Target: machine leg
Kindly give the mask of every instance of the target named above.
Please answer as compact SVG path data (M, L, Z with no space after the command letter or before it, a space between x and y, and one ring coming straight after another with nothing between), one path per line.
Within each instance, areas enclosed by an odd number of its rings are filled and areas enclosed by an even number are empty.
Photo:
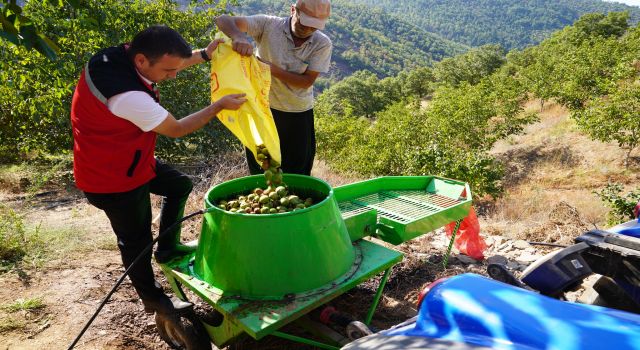
M443 261L443 266L446 270L448 263L448 262L453 246L455 239L462 221L462 219L456 221L456 224L452 234L446 254Z
M365 324L368 326L370 323L373 317L373 315L378 304L384 288L389 277L391 269L391 267L386 270L384 275L381 281L377 291L370 309L365 320Z
M305 338L296 336L278 331L274 331L271 335L275 336L296 342L302 343L314 346L322 349L335 350L339 350L339 347L329 345Z
M172 290L173 290L177 297L184 301L188 301L187 297L183 290L182 290L180 282L172 275L170 270L164 270L163 268L163 272L164 272L168 282L170 285Z

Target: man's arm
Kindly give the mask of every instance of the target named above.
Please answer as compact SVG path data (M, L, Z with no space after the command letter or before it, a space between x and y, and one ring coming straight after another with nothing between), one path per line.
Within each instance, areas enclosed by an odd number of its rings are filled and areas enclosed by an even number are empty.
M201 49L197 49L192 51L191 57L185 60L183 65L177 70L180 71L189 67L195 64L202 63L206 61L202 56ZM212 55L214 51L220 43L224 42L224 39L216 39L211 41L208 46L204 49L208 58L211 59Z
M201 128L214 118L222 109L237 110L246 101L245 94L234 94L224 96L217 101L199 111L192 114L179 120L169 113L165 120L152 130L157 133L168 137L177 138L187 135Z
M319 72L308 70L308 69L302 74L295 73L287 71L279 67L272 63L264 62L270 64L271 74L272 76L292 86L303 88L307 88L311 87L319 75Z
M245 56L249 56L253 54L253 47L249 41L246 33L248 30L248 23L245 17L239 16L240 17L226 15L222 15L216 18L216 24L219 30L232 39L232 44L233 50Z

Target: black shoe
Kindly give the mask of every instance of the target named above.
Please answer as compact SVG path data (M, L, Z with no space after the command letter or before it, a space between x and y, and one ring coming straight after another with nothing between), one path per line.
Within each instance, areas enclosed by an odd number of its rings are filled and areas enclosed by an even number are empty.
M175 296L170 298L166 295L158 299L142 300L144 307L144 311L151 314L156 313L168 315L182 314L189 311L193 309L193 303L183 301L176 297Z
M167 250L156 250L154 253L155 260L159 263L166 263L176 258L182 257L190 254L196 251L197 246L178 244L171 249Z

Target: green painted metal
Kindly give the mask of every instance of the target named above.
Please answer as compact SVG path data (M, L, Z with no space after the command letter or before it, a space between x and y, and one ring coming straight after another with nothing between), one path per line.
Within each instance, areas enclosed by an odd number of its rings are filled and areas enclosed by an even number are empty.
M371 236L375 234L377 226L378 215L376 209L371 209L371 210L363 212L358 215L351 216L344 219L345 224L349 234L351 241L356 241L367 236Z
M275 331L272 335L280 337L289 340L306 344L317 347L322 349L333 350L338 350L341 348L334 346L325 344L309 339L289 334L283 332Z
M355 217L370 215L371 210L375 210L378 218L377 229L375 236L387 242L397 245L467 216L471 206L472 198L469 186L464 182L433 176L390 176L359 182L335 188L335 196L344 220L358 221Z
M402 253L396 251L365 240L360 240L353 243L355 255L354 262L347 272L337 278L318 288L292 295L288 299L278 300L262 300L246 299L225 292L203 280L199 279L194 273L195 253L182 259L161 265L163 272L171 279L175 279L176 283L172 283L172 287L178 283L194 292L202 299L224 315L224 322L218 327L206 327L215 345L222 348L238 336L239 332L244 332L256 340L270 334L319 306L324 304L377 274L388 269L402 260Z
M391 268L390 268L385 271L385 272L383 277L379 285L373 302L368 312L366 317L365 322L366 325L370 325L374 313L376 309L383 291L386 284L388 280L390 274Z
M205 207L212 210L205 214L194 265L195 276L227 294L252 299L282 299L289 295L315 289L341 276L352 266L355 256L349 235L330 186L320 179L301 175L285 174L283 179L293 193L298 194L301 198L312 197L316 204L308 208L288 213L259 215L231 213L214 206L220 199L230 199L249 192L256 187L266 188L264 177L259 175L240 178L217 185L206 194Z

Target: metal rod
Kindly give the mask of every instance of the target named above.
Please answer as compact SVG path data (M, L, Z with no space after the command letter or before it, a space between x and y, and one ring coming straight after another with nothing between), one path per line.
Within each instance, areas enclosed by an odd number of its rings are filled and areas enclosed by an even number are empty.
M133 261L128 268L126 268L124 272L111 289L103 299L94 313L77 336L73 341L68 348L68 350L72 350L84 334L114 293L124 280L134 266L141 260L144 255L150 251L155 243L169 232L175 227L185 221L197 215L201 215L212 210L213 208L208 209L203 209L185 216L174 223L162 232L148 245L142 251Z
M384 288L389 277L391 269L391 267L389 267L385 272L385 273L381 281L377 291L370 309L365 320L365 323L367 326L371 324L370 323L373 317L373 315L378 304Z
M302 337L300 337L285 333L278 331L274 331L271 335L275 336L289 340L314 346L319 348L331 350L339 350L340 348Z
M528 241L529 244L534 245L538 245L556 247L558 247L565 248L569 246L565 245L553 243L539 242Z
M446 254L443 261L443 266L446 270L448 263L449 257L451 253L456 236L462 221L462 219L456 221L456 224L454 229L452 235Z

